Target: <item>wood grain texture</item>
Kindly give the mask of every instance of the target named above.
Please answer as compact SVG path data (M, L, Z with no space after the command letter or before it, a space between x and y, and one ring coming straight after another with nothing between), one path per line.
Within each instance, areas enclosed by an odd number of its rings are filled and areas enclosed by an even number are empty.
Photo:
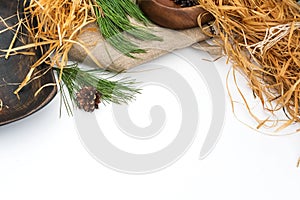
M33 81L24 88L23 88L19 94L20 98L19 100L16 95L13 94L14 90L19 86L16 84L22 82L29 70L31 65L38 59L41 54L40 52L34 49L27 50L33 52L35 56L15 55L11 56L7 59L3 58L4 53L0 53L0 99L2 104L2 108L0 108L0 125L7 124L23 118L35 112L40 109L53 99L56 93L57 89L52 87L46 88L40 92L38 96L34 97L34 93L44 84L56 82L54 76L51 70L45 75L40 78ZM7 29L7 25L12 26L18 22L17 17L12 17L4 23L0 21L0 49L8 49L8 48L14 35L14 30L6 31L1 33L1 30ZM6 18L16 14L18 7L18 0L6 1L8 0L0 0L0 15L2 18ZM23 35L19 34L14 46L15 47L24 45L28 39ZM42 69L43 65L38 68Z
M149 19L153 22L163 27L173 29L184 29L198 27L197 18L200 14L204 14L202 21L203 24L209 21L213 20L213 16L209 14L209 13L199 6L187 7L183 8L179 5L177 5L171 0L138 0L137 2L140 8Z

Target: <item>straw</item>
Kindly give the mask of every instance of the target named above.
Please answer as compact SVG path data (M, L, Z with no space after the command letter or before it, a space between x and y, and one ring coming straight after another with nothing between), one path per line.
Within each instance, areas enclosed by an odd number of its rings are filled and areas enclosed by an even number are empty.
M60 72L59 81L61 78L63 68L67 65L68 59L68 54L71 48L74 43L78 44L79 43L76 39L83 27L90 23L95 22L92 12L91 14L93 8L89 0L54 0L56 1L48 0L25 0L24 5L26 5L24 11L24 18L20 20L20 24L22 23L23 27L28 31L28 37L32 42L23 46L13 48L13 40L9 49L5 50L7 56L13 53L32 48L40 49L42 52L41 58L35 63L31 67L26 77L15 92L16 96L22 88L33 78L32 76L36 68L45 62L51 67L55 65L61 69ZM15 38L18 33L18 30L15 34Z
M277 0L200 0L200 5L211 13L215 18L215 26L219 35L217 36L221 41L224 51L232 62L234 70L240 71L246 75L250 86L255 96L259 98L264 109L272 114L279 110L283 110L287 116L286 122L276 130L280 130L289 126L295 122L300 122L300 111L299 107L300 93L300 8L296 1L292 0L279 1ZM269 119L260 120L254 117L258 124L257 128L261 128ZM251 112L248 107L249 113Z

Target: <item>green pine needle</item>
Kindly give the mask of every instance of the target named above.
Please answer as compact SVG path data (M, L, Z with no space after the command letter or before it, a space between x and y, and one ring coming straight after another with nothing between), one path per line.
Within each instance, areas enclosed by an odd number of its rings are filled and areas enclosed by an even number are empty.
M146 51L133 42L127 37L123 34L125 32L134 37L140 40L148 40L161 41L162 39L149 32L145 27L141 26L133 25L129 20L128 16L145 25L145 26L150 23L140 10L137 5L130 0L92 0L94 4L94 10L101 33L106 40L116 49L125 55L129 57L136 58L133 54L140 53L145 53Z
M91 86L95 88L101 95L101 99L104 104L106 103L127 104L135 99L135 95L140 94L140 89L135 88L136 81L128 78L123 78L115 80L119 74L102 70L103 69L89 70L83 70L79 68L77 64L73 64L68 66L63 69L62 77L62 82L66 87L71 100L73 104L77 106L76 95L83 87L87 86ZM67 96L64 91L62 83L60 82L61 97L61 101L65 104L68 114L72 114L72 110L68 100ZM60 73L60 68L53 68L59 73Z

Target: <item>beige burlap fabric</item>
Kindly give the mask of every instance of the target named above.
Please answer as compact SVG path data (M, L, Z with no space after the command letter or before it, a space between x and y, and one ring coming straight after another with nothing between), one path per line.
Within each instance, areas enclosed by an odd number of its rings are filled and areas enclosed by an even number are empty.
M117 51L113 48L106 42L104 40L99 31L98 27L94 24L92 24L84 28L81 34L78 38L78 41L85 46L88 50L88 52L82 47L78 45L74 45L69 54L70 59L75 61L82 62L88 65L95 65L94 59L96 59L101 68L109 69L113 70L118 71L126 70L156 58L174 50L183 48L188 47L194 44L207 39L207 36L203 34L199 28L194 28L180 31L176 31L164 28L159 27L154 25L148 28L155 34L163 39L163 41L142 41L136 40L132 37L131 39L142 48L147 50L148 53L136 54L136 58L131 58L124 55Z

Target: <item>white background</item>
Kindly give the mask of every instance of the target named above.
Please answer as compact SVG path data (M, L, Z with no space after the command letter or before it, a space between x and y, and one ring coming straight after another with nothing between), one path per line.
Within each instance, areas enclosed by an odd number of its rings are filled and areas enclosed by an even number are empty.
M203 133L207 128L207 123L200 123L199 134L188 152L175 164L159 172L145 175L132 175L124 174L111 170L93 159L82 144L77 133L75 124L73 119L65 114L59 119L59 96L42 110L26 119L0 128L0 199L7 200L28 199L32 200L45 199L85 199L92 200L96 199L115 200L119 199L138 200L218 200L222 199L241 200L266 200L299 199L300 177L300 169L296 168L297 161L300 154L300 134L281 137L269 136L256 132L238 121L233 115L229 98L226 95L226 118L222 136L213 152L204 160L198 160L201 147L205 137ZM140 110L142 105L160 99L155 94L155 90L145 88L144 92L135 103L130 105L132 120L141 125L148 124L147 119ZM216 62L216 67L225 86L225 79L230 66L225 63L226 59L222 58ZM200 115L211 116L210 106L203 106L204 102L209 103L209 99L203 95L203 100L200 104ZM126 148L125 140L116 140L117 134L110 138L117 147ZM109 113L108 108L101 107L97 114L101 125L103 116ZM172 65L176 65L175 61L167 55L163 59ZM205 93L207 89L204 84L199 83L196 88ZM167 94L160 96L162 103L171 96ZM114 130L113 123L104 121L104 124ZM250 117L244 111L244 116L251 121ZM141 152L146 152L150 149L143 148ZM163 148L160 144L153 148ZM132 148L127 151L138 151Z

